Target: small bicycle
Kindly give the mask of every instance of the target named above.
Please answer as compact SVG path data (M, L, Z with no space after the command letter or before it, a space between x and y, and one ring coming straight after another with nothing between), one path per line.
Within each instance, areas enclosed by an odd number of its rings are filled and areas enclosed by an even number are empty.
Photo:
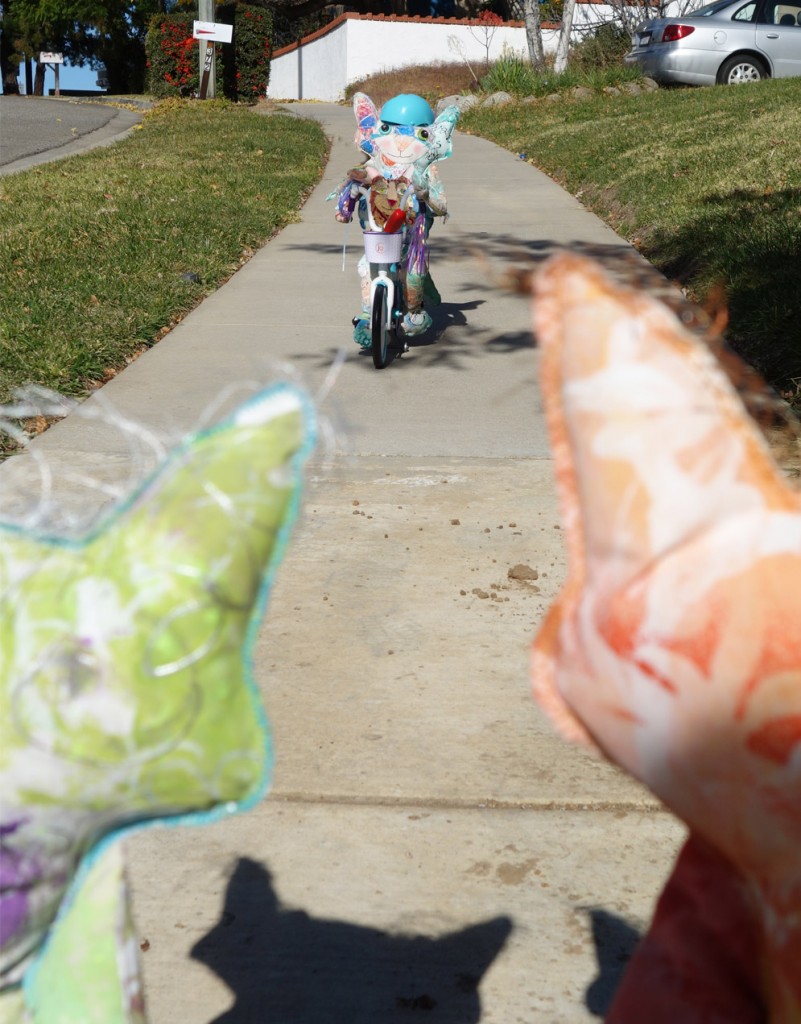
M370 230L363 231L365 254L369 264L371 277L370 296L371 353L375 369L385 368L393 358L392 351L406 352L409 348L408 343L401 334L400 326L406 311L405 302L405 292L400 270L406 233L405 214L398 216L393 226L393 218L404 212L408 197L414 191L411 187L406 190L397 209L387 224L390 231L378 229L369 207L369 189L362 186L357 189L365 198L365 203ZM400 230L391 229L398 226L400 221ZM359 319L354 318L354 327Z

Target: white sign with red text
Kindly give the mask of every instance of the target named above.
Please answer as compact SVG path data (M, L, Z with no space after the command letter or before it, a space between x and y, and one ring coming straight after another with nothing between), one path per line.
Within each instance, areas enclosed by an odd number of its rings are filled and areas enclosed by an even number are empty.
M211 41L226 43L230 43L232 39L233 26L219 23L194 21L193 26L193 37L197 39Z

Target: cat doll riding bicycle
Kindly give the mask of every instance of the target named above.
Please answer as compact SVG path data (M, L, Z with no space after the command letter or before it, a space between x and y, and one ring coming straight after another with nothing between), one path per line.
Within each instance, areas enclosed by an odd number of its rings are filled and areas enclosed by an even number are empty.
M358 92L354 97L354 111L357 123L356 144L366 158L360 166L350 169L343 184L329 198L337 198L336 220L347 224L356 212L362 227L380 231L406 231L401 262L406 311L399 328L406 337L419 336L431 326L432 320L423 303L436 306L441 300L429 272L428 237L434 218L447 215L445 192L435 164L451 155L452 135L460 113L456 106L448 106L437 118L424 98L411 94L400 94L387 101L379 111L367 95ZM371 265L363 255L357 267L361 282L361 310L354 320L354 339L363 349L371 346L370 315Z

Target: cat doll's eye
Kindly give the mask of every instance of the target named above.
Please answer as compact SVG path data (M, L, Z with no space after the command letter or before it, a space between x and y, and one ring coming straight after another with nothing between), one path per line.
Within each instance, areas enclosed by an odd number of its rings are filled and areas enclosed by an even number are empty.
M415 133L418 138L424 141L428 140L430 134L427 128L417 128Z

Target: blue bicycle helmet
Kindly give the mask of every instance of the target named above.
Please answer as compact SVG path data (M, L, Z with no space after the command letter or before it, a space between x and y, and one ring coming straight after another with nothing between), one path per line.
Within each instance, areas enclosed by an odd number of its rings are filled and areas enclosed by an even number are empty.
M380 120L386 124L418 126L431 125L435 120L435 115L431 107L426 100L416 94L399 94L386 102L383 106L380 113Z

